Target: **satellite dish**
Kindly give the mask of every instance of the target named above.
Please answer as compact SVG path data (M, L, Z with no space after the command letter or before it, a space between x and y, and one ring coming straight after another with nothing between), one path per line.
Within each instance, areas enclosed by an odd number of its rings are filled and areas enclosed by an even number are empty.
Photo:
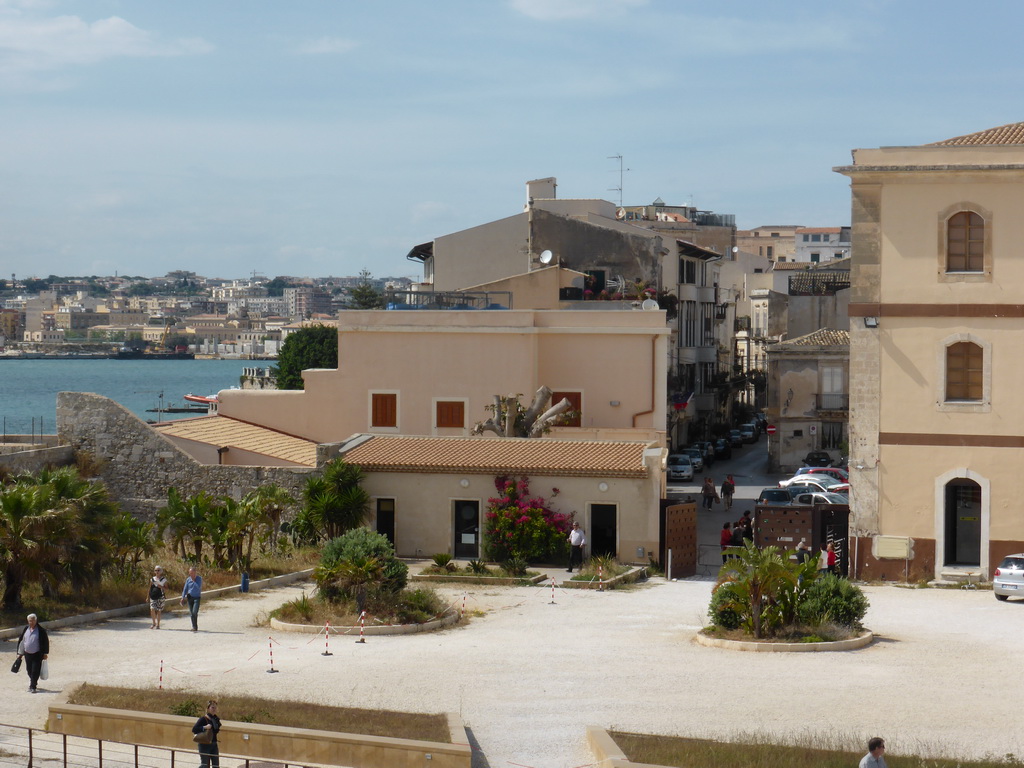
M625 209L620 207L616 212L616 219L620 220L624 220L626 217L626 213Z
M652 299L647 299L642 302L641 307L643 310L650 311L659 309L659 305L657 301Z
M541 264L550 264L553 258L553 254L551 250L545 249L539 256L539 260Z

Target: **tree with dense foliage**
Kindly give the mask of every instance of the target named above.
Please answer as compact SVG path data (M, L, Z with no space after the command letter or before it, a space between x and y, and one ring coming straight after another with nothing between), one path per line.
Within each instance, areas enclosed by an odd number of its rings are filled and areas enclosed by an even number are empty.
M372 275L369 271L364 269L359 274L360 280L358 284L349 289L348 294L347 309L383 309L385 305L384 293L372 284Z
M168 531L172 550L179 551L183 560L201 562L203 546L207 539L208 526L207 521L218 502L210 495L202 492L192 497L182 497L177 488L171 487L168 491L168 504L157 513L157 535L161 540ZM189 546L193 547L191 555L188 551Z
M407 584L408 566L396 557L390 541L383 535L361 526L329 541L324 547L320 563L314 571L314 579L322 596L330 601L348 598L356 599L360 603L359 611L363 610L367 596L378 592L399 593Z
M349 464L341 459L336 459L325 466L322 475L308 477L303 494L303 506L291 526L293 537L299 542L314 543L326 539L333 539L362 524L369 511L369 496L360 485L364 477L362 470L357 465Z
M337 328L321 325L315 325L303 328L288 335L278 354L278 363L276 367L277 388L283 390L300 390L304 388L302 374L304 370L316 368L334 369L338 368L338 333Z
M285 288L294 287L294 283L286 278L284 277L278 276L268 282L264 285L268 292L268 296L273 297L282 297Z
M507 477L497 477L494 484L500 496L489 499L485 520L484 551L488 558L500 562L517 559L528 561L561 559L566 554L566 539L571 522L569 516L554 511L542 497L530 495L529 479L525 476L518 479Z

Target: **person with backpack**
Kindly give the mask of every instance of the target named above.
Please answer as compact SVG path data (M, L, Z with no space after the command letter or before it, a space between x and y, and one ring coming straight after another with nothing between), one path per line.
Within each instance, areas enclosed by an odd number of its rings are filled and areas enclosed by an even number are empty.
M159 629L161 621L162 611L164 610L166 593L167 581L166 577L161 566L155 566L153 575L150 580L149 587L149 598L151 618L151 629Z
M731 510L735 488L735 484L732 475L728 474L721 487L721 497L725 505L726 511Z

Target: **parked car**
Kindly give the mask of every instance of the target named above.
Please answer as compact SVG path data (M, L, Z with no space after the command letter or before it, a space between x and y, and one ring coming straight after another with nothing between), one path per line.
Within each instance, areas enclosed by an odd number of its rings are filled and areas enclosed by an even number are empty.
M699 441L694 443L691 447L695 448L701 451L705 466L709 467L713 465L716 458L713 444L705 441Z
M995 570L992 581L993 591L997 600L1004 601L1011 597L1024 597L1024 553L1005 556Z
M828 467L832 465L832 459L830 455L827 451L811 451L804 457L803 462L804 465L816 467Z
M729 437L732 447L742 447L744 443L741 433L739 429L732 429L729 433Z
M848 483L842 483L826 475L819 474L815 475L799 475L779 482L779 488L786 488L792 486L808 486L824 492L829 492L847 494L850 487Z
M689 456L684 454L673 454L668 457L667 464L667 472L669 480L692 481L694 476L693 466Z
M685 448L680 452L689 456L695 472L702 472L704 468L703 453L700 449L694 448Z
M719 438L715 443L715 451L716 459L730 459L732 456L732 448L731 441L725 438Z
M805 504L848 505L849 501L848 497L841 494L828 492L814 491L804 491L796 494L793 498L793 504Z
M760 504L775 505L790 505L792 502L792 497L788 489L784 488L765 488L760 493L756 503Z
M747 423L740 426L739 430L740 430L741 437L745 443L753 443L757 441L758 437L758 432L756 426L752 423Z
M849 483L849 474L847 470L839 467L808 467L799 468L793 475L809 475L821 474L833 477L840 482Z

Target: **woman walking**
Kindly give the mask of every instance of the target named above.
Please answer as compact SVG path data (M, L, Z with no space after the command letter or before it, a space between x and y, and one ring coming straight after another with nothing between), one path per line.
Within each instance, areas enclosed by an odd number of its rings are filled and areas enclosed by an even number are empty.
M221 727L221 722L217 714L217 700L209 700L207 706L206 713L198 719L192 730L193 734L209 733L210 743L198 742L198 750L201 761L201 768L219 768L219 750L217 742L217 734Z
M721 497L724 502L726 510L727 511L731 510L735 488L735 484L732 476L730 473L723 482L721 489Z
M154 567L154 575L151 577L149 589L149 597L151 617L151 629L159 629L161 621L162 611L164 610L166 594L167 580L161 566Z
M723 564L727 562L729 558L727 550L732 544L732 536L731 525L729 522L725 522L720 535L720 543L722 554L722 558Z
M704 479L703 485L701 492L703 499L703 505L705 510L711 510L714 504L718 499L718 494L713 479L709 476Z

